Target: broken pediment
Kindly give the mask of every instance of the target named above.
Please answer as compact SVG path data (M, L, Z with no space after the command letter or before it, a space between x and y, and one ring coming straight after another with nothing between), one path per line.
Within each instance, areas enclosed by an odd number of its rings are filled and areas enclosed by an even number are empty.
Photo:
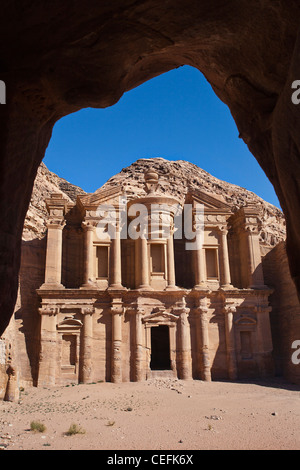
M94 193L82 196L77 196L77 203L79 207L83 210L88 210L92 211L96 213L98 207L102 205L108 205L106 206L112 205L116 207L120 204L123 198L125 198L125 194L121 187L116 188L112 188L105 190L99 190Z
M231 213L231 207L219 196L213 196L203 191L197 190L190 190L187 195L186 199L186 203L193 204L203 204L205 207L205 209L212 210L217 210L223 212Z

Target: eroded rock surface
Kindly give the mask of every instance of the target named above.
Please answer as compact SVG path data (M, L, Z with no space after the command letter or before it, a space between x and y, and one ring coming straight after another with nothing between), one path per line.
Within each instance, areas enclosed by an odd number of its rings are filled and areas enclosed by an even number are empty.
M51 193L61 193L66 200L71 203L75 201L78 194L86 194L82 189L61 178L54 173L48 170L44 163L42 163L39 168L36 177L29 207L26 215L22 237L24 241L32 240L36 238L40 239L44 237L46 232L46 222L48 217L48 213L46 208L45 199L50 197Z

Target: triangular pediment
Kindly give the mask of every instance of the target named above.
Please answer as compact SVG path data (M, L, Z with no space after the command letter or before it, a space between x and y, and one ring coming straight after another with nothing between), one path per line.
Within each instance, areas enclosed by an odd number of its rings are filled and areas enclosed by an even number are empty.
M205 208L215 210L220 210L228 212L231 212L231 208L230 205L225 202L221 196L212 196L212 195L200 190L190 190L187 195L186 202L193 203L204 204Z
M82 196L77 196L77 201L80 206L87 209L91 209L92 208L97 209L98 206L103 205L118 205L120 202L120 197L125 194L121 187L116 188L111 188L104 190L99 190L94 193Z

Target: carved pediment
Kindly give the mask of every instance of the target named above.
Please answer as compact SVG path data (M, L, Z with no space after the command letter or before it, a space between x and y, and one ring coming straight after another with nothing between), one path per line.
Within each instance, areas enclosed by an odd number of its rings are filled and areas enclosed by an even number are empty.
M76 330L80 329L83 325L83 324L80 320L76 319L73 317L66 317L57 325L57 329L61 331L69 331Z
M202 191L198 190L192 190L188 192L188 193L186 201L188 203L195 203L202 204L204 205L206 209L219 210L223 212L231 212L231 207L224 201L217 197L215 197Z
M177 322L177 321L179 317L170 313L166 312L157 311L146 316L142 318L143 323L163 324L169 323L172 322Z
M236 325L241 326L255 326L257 322L256 321L255 319L247 315L241 315L235 322Z
M121 187L112 188L105 190L99 190L94 193L82 196L77 196L77 202L81 209L96 211L99 205L111 205L118 206L120 202L120 197L125 194Z

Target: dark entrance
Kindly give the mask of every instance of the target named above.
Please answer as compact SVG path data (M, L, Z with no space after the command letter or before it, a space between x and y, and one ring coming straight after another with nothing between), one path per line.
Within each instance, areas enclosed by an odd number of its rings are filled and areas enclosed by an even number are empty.
M165 325L159 325L159 326L151 328L151 359L150 366L151 370L167 370L171 369L170 358L170 350L169 331L169 327Z

